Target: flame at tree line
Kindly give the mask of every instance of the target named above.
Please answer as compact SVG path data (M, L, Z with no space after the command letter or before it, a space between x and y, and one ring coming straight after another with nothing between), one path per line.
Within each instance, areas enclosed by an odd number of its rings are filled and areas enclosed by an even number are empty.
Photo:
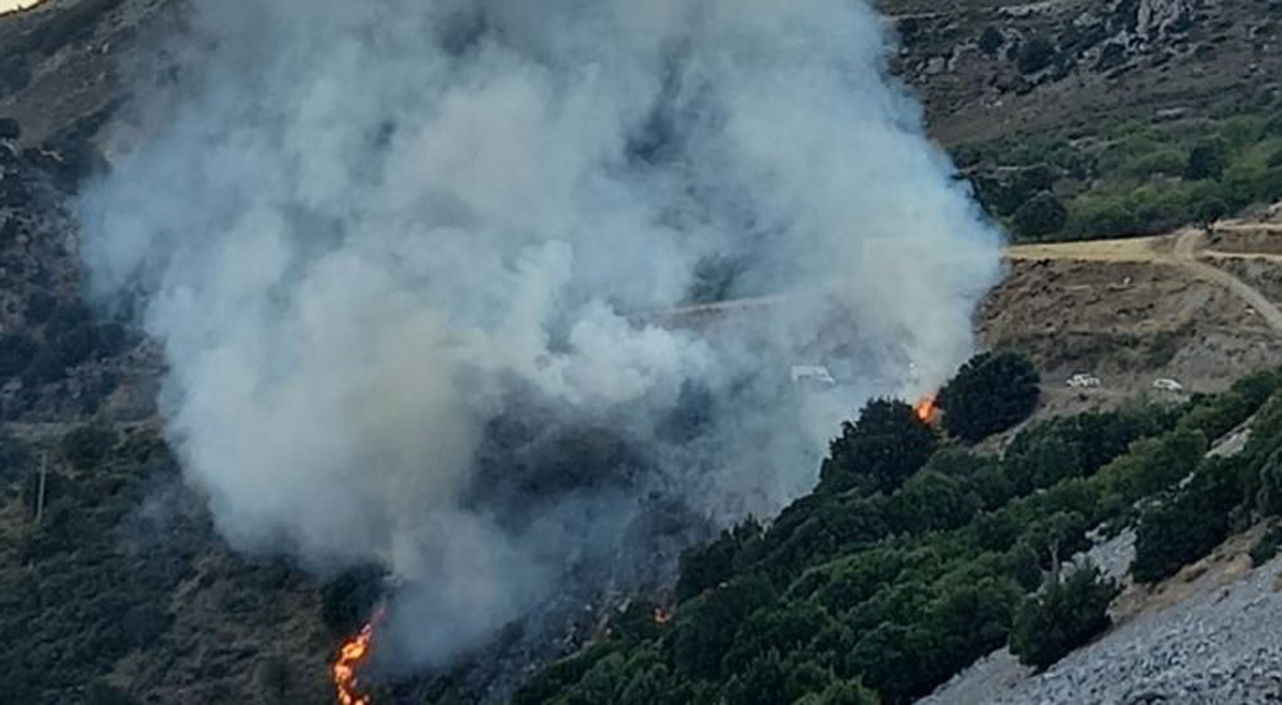
M924 423L931 424L935 423L938 419L939 408L937 402L937 397L934 393L921 399L915 407L915 411L918 418Z
M371 705L372 701L370 697L359 693L358 671L368 660L371 654L375 629L384 614L380 609L369 622L363 626L357 635L343 644L336 660L331 669L332 678L335 686L339 705Z

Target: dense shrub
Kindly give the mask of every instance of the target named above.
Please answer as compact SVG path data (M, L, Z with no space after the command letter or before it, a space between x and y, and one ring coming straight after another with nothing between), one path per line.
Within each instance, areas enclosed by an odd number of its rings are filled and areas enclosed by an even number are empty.
M1049 667L1072 650L1086 643L1112 624L1106 610L1119 589L1115 582L1104 577L1093 565L1076 570L1061 582L1053 582L1040 594L1026 600L1015 614L1011 635L1011 650L1023 663L1042 669Z
M1068 212L1064 205L1054 194L1043 191L1028 201L1017 210L1014 217L1014 223L1020 235L1033 238L1040 238L1060 232L1067 222Z
M19 123L15 120L11 118L0 118L0 140L18 140L21 136L21 128Z
M1214 459L1198 471L1188 485L1143 513L1137 529L1136 554L1131 569L1136 581L1153 583L1172 575L1185 565L1202 557L1227 537L1230 529L1230 512L1241 500L1236 460Z
M1225 145L1219 141L1205 141L1195 146L1189 153L1184 173L1184 177L1189 180L1218 179L1223 173L1226 167L1227 158Z
M124 350L126 343L126 335L122 327L115 323L96 324L89 322L74 323L55 315L46 328L46 342L39 349L22 374L23 382L32 386L61 380L71 369L91 360L106 358L118 354Z
M1278 553L1279 549L1282 545L1282 527L1274 526L1269 528L1250 549L1249 554L1253 567L1258 567L1273 559Z
M88 688L85 695L85 702L89 705L136 705L140 702L120 689L105 682L96 682Z
M65 435L60 442L60 454L73 467L79 470L88 470L102 462L117 440L115 432L108 428L96 425L84 425Z
M989 25L982 32L978 40L978 46L983 53L988 56L995 56L1004 44L1005 40L1004 36L1000 30L993 26Z
M0 378L8 378L19 374L30 364L38 349L37 343L24 333L19 332L0 335Z
M1125 201L1116 194L1104 193L1087 193L1073 200L1069 209L1069 219L1065 229L1071 236L1079 238L1105 238L1139 234L1140 228L1139 220L1135 213Z
M1257 488L1254 499L1254 506L1257 511L1266 516L1277 516L1282 515L1282 451L1277 451L1267 458L1265 462L1256 469L1253 485Z
M745 545L760 540L761 528L755 521L749 520L723 533L714 541L688 549L682 553L679 562L679 575L674 594L679 601L689 599L730 579L735 574L736 558Z
M1038 36L1031 39L1020 48L1018 56L1018 69L1025 74L1035 73L1051 65L1056 57L1056 47L1048 38Z
M582 653L546 669L513 702L521 703L623 702L632 705L771 702L865 702L856 679L890 705L916 701L977 658L1010 641L1027 662L1044 666L1108 626L1106 609L1116 587L1089 568L1023 602L1052 566L1090 546L1089 531L1130 519L1136 507L1188 507L1225 520L1245 498L1259 495L1259 467L1282 447L1282 401L1268 403L1255 417L1252 437L1239 459L1208 461L1183 489L1169 489L1201 461L1206 429L1221 428L1253 413L1276 383L1264 375L1217 396L1174 407L1136 407L1110 412L1092 412L1032 425L1017 435L1003 456L983 457L956 446L945 446L916 471L917 461L893 468L892 476L908 478L888 494L863 471L901 442L911 410L882 401L879 423L853 423L834 454L855 478L844 492L817 491L793 502L771 524L731 530L708 547L689 552L682 564L684 587L671 623L654 624L643 605L614 620L607 637ZM1166 524L1167 534L1201 528L1177 521ZM1151 557L1151 536L1141 527L1144 556ZM1236 480L1254 476L1257 481L1248 492ZM1048 468L1043 463L1061 456L1068 460ZM886 435L895 442L868 442ZM862 448L873 460L858 458Z
M890 492L896 489L914 472L926 464L938 443L934 431L919 418L912 407L901 401L876 399L867 403L854 423L842 423L842 435L830 442L830 454L822 463L820 489L827 492L839 492L857 488L862 490Z
M796 705L878 705L879 701L875 694L862 686L856 681L833 684L821 693L808 695L797 701Z
M1012 352L980 353L966 363L954 378L939 393L939 403L945 414L945 423L949 431L964 440L975 442L995 433L1011 428L1028 417L1036 407L1040 393L1040 377L1031 363L1021 355Z
M700 678L713 678L721 673L723 658L735 643L736 627L758 609L765 607L775 600L774 590L768 582L756 575L734 579L716 590L704 594L689 603L678 613L670 643L672 662L680 673Z
M1208 448L1208 442L1200 431L1179 429L1157 437L1137 441L1126 455L1112 462L1103 472L1109 490L1118 495L1123 502L1132 503L1142 498L1155 495L1177 484L1195 471Z
M913 475L893 497L888 508L892 524L901 531L912 533L957 528L968 524L980 507L981 499L970 491L964 481L933 471L923 471Z

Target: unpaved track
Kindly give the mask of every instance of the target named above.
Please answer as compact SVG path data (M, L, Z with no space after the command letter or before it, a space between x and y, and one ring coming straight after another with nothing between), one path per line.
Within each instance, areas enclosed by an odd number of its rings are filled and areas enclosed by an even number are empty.
M1215 257L1258 257L1249 253L1209 253L1205 251L1203 231L1193 228L1185 228L1172 235L1164 236L1012 246L1007 253L1011 260L1043 260L1050 259L1084 261L1155 263L1180 267L1198 279L1218 285L1228 290L1251 306L1276 333L1282 334L1282 311L1256 288L1228 272L1199 259L1204 255ZM1233 224L1227 227L1259 230L1260 226ZM1263 258L1282 260L1282 255Z

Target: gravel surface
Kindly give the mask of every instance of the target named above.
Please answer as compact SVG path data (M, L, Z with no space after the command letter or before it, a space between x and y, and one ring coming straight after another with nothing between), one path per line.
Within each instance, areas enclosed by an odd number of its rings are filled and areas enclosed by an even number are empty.
M935 705L1094 705L1244 705L1282 703L1282 588L1282 560L1277 559L1253 571L1242 552L1251 542L1240 537L1231 551L1206 560L1182 573L1156 594L1130 592L1141 603L1134 614L1097 641L1073 653L1042 674L1032 674L1003 650L984 658L920 703Z

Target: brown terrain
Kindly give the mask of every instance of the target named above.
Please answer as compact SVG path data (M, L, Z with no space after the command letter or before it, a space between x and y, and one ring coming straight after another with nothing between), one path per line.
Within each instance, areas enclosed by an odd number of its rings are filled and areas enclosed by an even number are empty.
M1048 403L1042 413L1052 414L1091 406L1112 404L1141 395L1168 395L1172 393L1152 388L1156 378L1174 378L1189 392L1218 392L1246 371L1277 364L1282 357L1282 260L1277 254L1282 234L1276 222L1260 221L1228 221L1215 225L1210 235L1192 227L1166 236L1013 246L1009 251L1009 276L985 301L979 315L978 331L985 347L1012 347L1028 352L1043 370ZM1102 380L1098 388L1068 389L1065 382L1074 374L1091 374Z

